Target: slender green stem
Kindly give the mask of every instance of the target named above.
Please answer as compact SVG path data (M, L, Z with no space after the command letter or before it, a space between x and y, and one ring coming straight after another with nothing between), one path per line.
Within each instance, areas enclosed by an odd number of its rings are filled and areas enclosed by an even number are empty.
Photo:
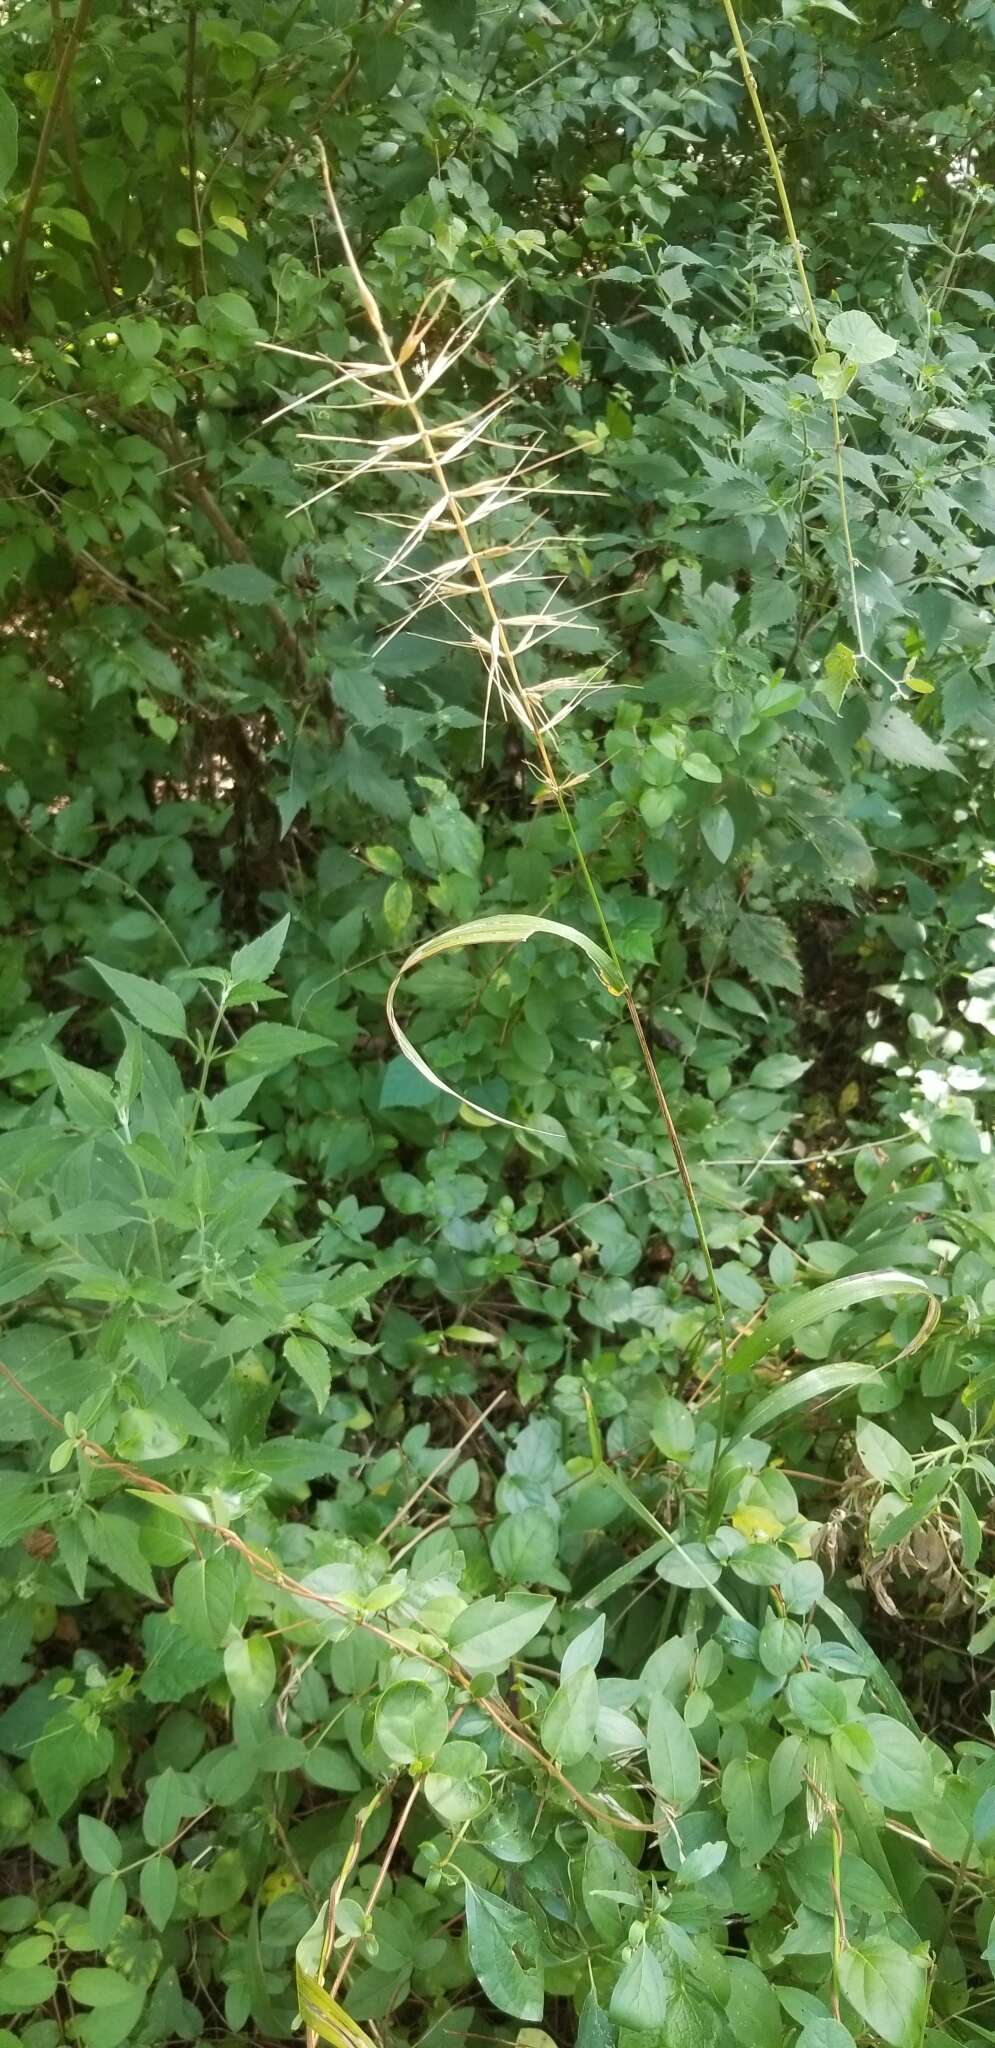
M770 166L800 284L814 354L823 354L826 344L807 273L804 257L778 155L765 114L732 0L723 0L724 9L757 125Z
M603 1467L603 1474L606 1481L626 1504L632 1513L668 1545L673 1553L680 1557L685 1569L699 1580L698 1590L703 1598L719 1607L736 1624L742 1627L744 1617L716 1584L710 1582L694 1557L677 1538L673 1536L639 1498L617 1470L606 1462Z
M843 464L843 443L838 403L835 398L831 398L830 403L833 427L834 461L842 536L847 563L852 615L858 655L862 660L867 660L867 651L864 644L856 579L856 565L850 530Z
M733 1L723 0L723 5L758 130L767 156L799 282L813 356L817 358L826 353L826 342L809 279L804 256L778 154L762 104ZM832 423L834 462L842 538L846 557L853 623L858 655L863 661L867 659L860 616L856 578L856 566L849 521L842 456L844 443L837 398L829 396Z
M56 127L59 123L73 65L89 21L93 0L80 0L77 12L64 41L42 124L34 162L13 248L10 269L11 285L9 302L16 319L21 315L26 251L34 215L42 189L47 161Z
M974 1847L974 1835L972 1827L957 1867L946 1911L944 1926L944 1943L948 1943L952 1940L954 1919L964 1890L969 1860ZM942 1944L937 1944L938 1952Z
M193 1138L205 1103L211 1069L216 1051L219 1032L224 1019L224 995L222 1001L217 1007L209 1036L205 1046L201 1063L201 1069L192 1105L188 1137Z

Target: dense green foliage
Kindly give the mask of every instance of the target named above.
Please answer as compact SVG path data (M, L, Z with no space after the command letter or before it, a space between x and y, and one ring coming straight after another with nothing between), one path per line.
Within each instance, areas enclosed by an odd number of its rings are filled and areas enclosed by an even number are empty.
M995 133L995 0L785 0L742 23L815 293L807 309L725 0L399 0L13 2L0 47L0 460L2 961L0 1339L0 2048L290 2039L299 2018L332 2048L481 2041L646 2048L971 2048L995 2024L995 1767L985 1661L995 1640L990 1443L995 1424L995 1176L986 1111L995 1082L995 514L989 158ZM397 346L436 286L410 376L450 341L427 432L506 400L461 469L482 560L521 566L502 613L549 621L520 669L547 711L579 698L553 735L575 843L525 721L501 718L489 625L460 586L412 618L382 564L438 490L424 457L404 406L330 410L330 363L382 358L325 202L316 134L368 287ZM605 954L579 844L687 1154L708 1256ZM402 982L401 1021L447 1094L402 1056L386 1022L387 989L415 946L485 916L503 943L437 951ZM442 508L405 564L434 577L445 540ZM335 431L361 436L365 475L337 479ZM514 497L511 448L534 451L529 505Z

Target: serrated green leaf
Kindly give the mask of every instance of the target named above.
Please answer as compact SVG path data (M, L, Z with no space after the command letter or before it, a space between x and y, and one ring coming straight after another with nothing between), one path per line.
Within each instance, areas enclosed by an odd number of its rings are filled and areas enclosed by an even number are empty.
M149 1031L166 1038L181 1038L186 1036L186 1019L184 1007L178 995L172 989L128 972L109 967L92 958L88 962L101 976L138 1024Z
M231 979L234 984L246 981L268 982L279 962L290 925L289 912L272 927L244 946L237 949L233 955L230 970Z

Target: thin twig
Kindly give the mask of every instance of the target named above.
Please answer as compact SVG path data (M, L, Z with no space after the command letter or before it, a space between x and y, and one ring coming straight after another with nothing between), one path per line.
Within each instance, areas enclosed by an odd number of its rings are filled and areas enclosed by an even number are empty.
M406 1521L414 1505L453 1461L457 1459L466 1444L507 1396L502 1389L486 1408L478 1414L456 1445L446 1452L432 1471L397 1512L391 1521L378 1537L378 1542L385 1543L398 1525Z
M143 431L165 451L182 475L177 487L200 508L232 561L252 565L251 552L229 520L197 468L187 464L193 460L187 457L181 443L166 430L157 430L150 425L143 425ZM272 599L265 607L285 651L292 658L300 683L306 682L310 665L307 650L279 603Z
M196 248L191 252L195 272L202 296L207 294L207 284L200 201L197 180L196 101L196 72L198 15L195 0L191 0L188 9L184 99L185 111L187 165L191 227L196 239Z
M695 1162L698 1171L708 1173L748 1167L754 1172L761 1168L792 1170L809 1165L827 1163L867 1151L904 1143L909 1137L908 1131L888 1137L869 1139L853 1145L831 1148L794 1157L781 1157L768 1154L750 1157L702 1159ZM641 1177L583 1205L561 1222L544 1225L545 1234L554 1234L571 1228L583 1217L599 1207L620 1201L623 1197L677 1176L677 1168L671 1168L663 1172Z
M90 236L88 250L109 311L115 311L117 306L112 278L104 256L99 233L95 229L81 167L70 91L67 83L61 114L64 147L72 181L77 208L90 225ZM60 0L50 0L58 63L63 47L63 27L61 17Z
M367 1918L371 1915L387 1877L392 1861L420 1789L420 1781L416 1778L412 1784L397 1821L366 1904L365 1911ZM359 1942L358 1936L352 1940L341 1961L331 1988L331 1997L336 2000Z
M655 1834L655 1827L630 1815L613 1800L610 1807L601 1805L574 1786L557 1764L533 1743L503 1700L475 1692L471 1676L449 1654L440 1638L440 1656L414 1646L339 1601L304 1584L245 1541L230 1528L215 1523L205 1505L203 1516L185 1515L193 1539L203 1529L242 1558L259 1581L308 1606L323 1609L374 1638L437 1671L474 1701L508 1739L525 1753L563 1790L571 1801L600 1824L642 1834ZM172 1488L116 1457L84 1434L75 1441L78 1452L104 1468L118 1473L142 1494L181 1500ZM64 1438L64 1424L25 1387L12 1370L0 1359L0 1374Z
M291 144L255 198L251 211L253 219L257 217L272 192L295 162L306 145L306 137ZM360 57L355 53L338 80L315 110L311 118L312 125L324 120L335 105L345 94L355 78L360 67ZM400 0L379 29L377 39L391 32L412 3L412 0Z
M20 828L28 840L47 858L92 874L102 882L109 882L120 889L126 898L137 902L161 928L178 954L182 963L190 969L193 965L188 954L168 923L155 906L137 887L112 869L76 856L66 855L49 846L25 825ZM208 986L204 984L204 993L220 1025L232 1044L236 1043L237 1035L212 994Z
M87 26L92 6L92 0L80 0L77 12L64 42L42 127L30 180L22 211L12 257L10 303L15 314L20 310L23 293L23 276L26 247L45 172L48 157L56 126L59 122L73 64Z
M810 284L806 265L777 151L759 94L733 0L723 0L723 5L758 130L767 156L800 286L813 357L817 359L826 353L826 342ZM870 659L864 643L856 577L856 566L849 521L842 456L844 443L837 399L831 394L828 399L832 419L834 464L843 543L846 557L853 623L859 659L866 662Z

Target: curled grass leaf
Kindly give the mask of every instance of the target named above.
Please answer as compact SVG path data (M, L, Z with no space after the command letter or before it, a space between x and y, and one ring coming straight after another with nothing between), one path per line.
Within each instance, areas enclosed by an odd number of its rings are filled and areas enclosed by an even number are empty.
M614 995L621 995L617 972L606 950L577 927L542 917L522 914L500 914L463 923L422 943L407 956L391 984L385 1005L389 1026L402 1053L423 1079L481 1117L512 1129L530 1131L534 1128L487 1109L442 1079L422 1057L397 1020L395 1005L396 992L403 978L428 959L468 946L486 944L513 946L541 934L564 940L579 948L591 962L602 984Z
M730 1439L730 1449L747 1437L761 1435L788 1414L800 1407L821 1404L835 1395L873 1381L884 1368L875 1364L850 1361L814 1368L783 1384L762 1399L750 1409Z
M805 1294L795 1294L769 1312L755 1332L734 1346L729 1367L734 1374L744 1374L753 1368L781 1343L792 1342L806 1329L864 1301L914 1294L924 1295L926 1303L922 1325L909 1345L899 1355L904 1358L921 1348L938 1320L941 1305L926 1282L894 1268L848 1276L817 1287Z
M297 1995L300 2015L308 2032L333 2048L375 2048L370 2036L352 2020L344 2008L311 1976L298 1963L296 1974Z

